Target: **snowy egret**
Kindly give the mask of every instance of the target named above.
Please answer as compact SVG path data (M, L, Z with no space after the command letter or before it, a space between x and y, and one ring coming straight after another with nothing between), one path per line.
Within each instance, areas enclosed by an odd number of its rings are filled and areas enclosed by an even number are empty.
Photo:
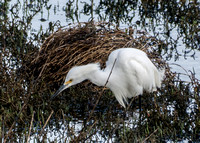
M89 80L93 83L99 86L105 86L109 88L114 94L119 103L125 108L125 101L127 104L127 98L134 97L143 94L143 91L152 92L157 90L157 88L161 87L161 83L164 75L164 70L158 70L155 66L147 56L146 53L141 50L133 48L122 48L113 51L109 56L106 65L106 69L101 69L99 63L93 63L85 65L80 66L76 66L69 70L64 83L55 94L51 97L52 99L64 90L85 80Z

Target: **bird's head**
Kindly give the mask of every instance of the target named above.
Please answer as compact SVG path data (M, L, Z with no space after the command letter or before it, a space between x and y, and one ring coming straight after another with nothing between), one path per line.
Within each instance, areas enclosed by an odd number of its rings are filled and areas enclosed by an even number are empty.
M89 65L80 66L76 66L71 69L70 70L67 75L65 79L65 82L64 83L58 90L54 95L52 95L51 99L55 98L56 96L64 90L70 87L71 86L75 85L87 79L91 72L92 72L99 69L99 64L87 64Z

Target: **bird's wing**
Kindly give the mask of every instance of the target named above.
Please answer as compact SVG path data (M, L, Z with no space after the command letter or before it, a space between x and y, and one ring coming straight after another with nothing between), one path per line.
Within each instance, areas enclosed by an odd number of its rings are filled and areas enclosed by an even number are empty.
M129 93L127 93L127 97L131 97L136 96L140 94L142 94L144 89L149 91L155 83L154 78L154 72L152 66L154 66L149 59L145 53L141 51L128 50L126 51L122 51L118 54L117 58L116 67L121 70L121 73L123 73L123 78L126 85L127 91L129 91Z
M143 94L143 90L150 91L148 92L154 91L161 81L159 80L162 78L159 78L161 74L160 73L155 66L143 51L137 49L131 48L126 48L124 49L116 50L111 53L106 64L107 66L105 70L106 70L110 71L113 66L115 59L117 59L111 77L112 83L110 86L120 104L124 107L124 100L125 102L127 97L128 98Z

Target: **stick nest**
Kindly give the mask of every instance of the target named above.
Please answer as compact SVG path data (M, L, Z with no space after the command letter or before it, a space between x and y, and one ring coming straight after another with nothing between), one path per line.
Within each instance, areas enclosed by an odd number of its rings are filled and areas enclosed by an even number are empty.
M60 29L56 32L50 35L44 42L38 52L36 52L25 66L28 71L29 75L28 76L32 75L36 79L45 82L45 84L51 87L56 87L60 85L63 81L68 72L73 66L99 62L104 69L105 63L107 59L109 54L114 50L120 48L132 47L136 48L141 49L147 53L149 57L157 66L161 66L165 65L158 53L154 49L153 47L162 48L163 44L162 42L153 37L149 36L144 32L138 31L134 32L139 35L136 39L132 36L134 31L131 27L126 31L120 30L111 25L107 23L83 23L76 26L65 28Z

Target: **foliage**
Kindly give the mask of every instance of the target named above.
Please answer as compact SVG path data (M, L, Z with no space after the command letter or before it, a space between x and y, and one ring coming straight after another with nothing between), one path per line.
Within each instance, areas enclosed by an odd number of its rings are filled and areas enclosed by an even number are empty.
M51 8L47 1L30 1L25 5L23 18L18 17L18 5L14 5L10 10L8 1L0 2L0 77L0 135L4 140L15 141L27 141L32 134L38 140L45 140L49 131L54 130L58 130L64 127L62 134L57 140L76 142L81 141L88 141L96 140L122 142L132 142L155 141L159 142L169 140L178 141L186 138L187 140L200 141L200 90L200 82L195 77L195 73L186 73L190 78L190 82L185 82L180 79L178 74L171 72L168 66L159 54L163 51L167 51L167 46L174 44L163 41L135 28L136 32L141 33L139 37L133 39L131 29L127 30L118 29L119 21L129 21L132 19L124 20L127 11L120 10L123 3L128 7L126 3L131 1L107 3L103 1L96 11L105 8L111 20L117 18L116 22L118 26L112 25L110 22L106 23L96 23L90 22L64 28L60 28L56 23L50 23L47 31L42 30L35 33L29 34L32 19L37 13L42 11L42 7ZM114 97L108 89L98 88L87 81L64 92L63 95L53 101L49 101L49 96L58 88L67 72L73 65L95 62L105 63L108 54L113 50L125 46L134 46L146 51L154 63L158 66L166 68L166 77L160 90L152 94L146 93L142 96L142 110L139 114L139 103L137 98L129 100L130 105L125 110L119 105ZM186 34L189 29L191 37L185 36L191 41L187 44L197 49L198 44L196 27L198 19L191 13L198 13L197 4L195 1L187 7L184 3L180 5L164 1L159 3L165 8L158 11L175 7L173 12L178 16L182 14L182 18L171 18L169 10L164 14L170 23L178 24L182 32ZM155 4L148 4L142 1L141 12L142 17L154 17ZM118 5L115 10L110 9L106 7L111 4ZM87 8L93 8L87 4L83 12L88 12ZM82 128L77 131L76 124L82 125ZM136 1L131 7L134 11L136 5ZM171 48L176 51L176 45ZM69 15L73 18L73 12ZM186 10L187 16L183 15ZM12 13L10 18L8 12ZM183 17L187 17L185 22ZM190 14L191 7L193 9Z

